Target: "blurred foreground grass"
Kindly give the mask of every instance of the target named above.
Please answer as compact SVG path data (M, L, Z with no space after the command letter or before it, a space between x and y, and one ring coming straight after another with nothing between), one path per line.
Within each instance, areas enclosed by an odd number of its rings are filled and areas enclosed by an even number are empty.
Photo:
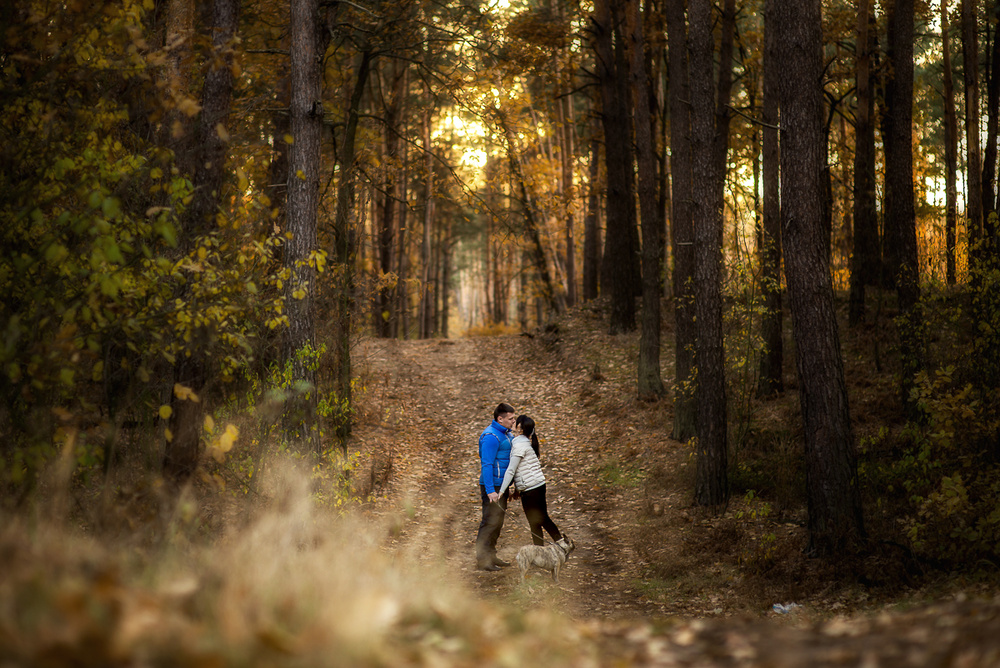
M587 637L586 625L575 624L551 611L516 609L504 603L483 600L461 585L457 576L379 546L388 529L354 511L336 516L313 502L307 477L290 466L273 468L275 492L265 508L237 508L236 520L207 536L191 529L192 523L168 522L161 536L142 545L133 538L114 540L48 517L42 506L33 516L0 516L0 665L63 666L434 666L599 665L594 645ZM198 515L188 497L186 513Z

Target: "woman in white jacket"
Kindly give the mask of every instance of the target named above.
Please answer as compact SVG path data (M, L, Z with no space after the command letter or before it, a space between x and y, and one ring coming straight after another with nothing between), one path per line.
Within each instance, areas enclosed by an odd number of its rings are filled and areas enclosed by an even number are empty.
M530 527L533 544L544 545L542 530L546 531L555 542L562 537L558 528L547 513L545 478L538 458L539 444L534 421L526 415L521 415L516 419L515 426L516 437L512 440L510 462L499 490L501 498L513 480L520 495L522 506Z

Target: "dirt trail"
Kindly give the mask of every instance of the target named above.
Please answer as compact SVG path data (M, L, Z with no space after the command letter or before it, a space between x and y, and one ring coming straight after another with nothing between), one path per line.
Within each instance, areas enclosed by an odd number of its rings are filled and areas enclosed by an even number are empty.
M447 568L485 598L512 599L523 605L549 605L574 618L600 646L600 654L624 665L698 667L709 666L806 668L849 665L914 668L931 665L985 668L1000 665L1000 598L984 601L964 597L908 611L884 608L877 614L829 615L814 600L789 616L730 615L741 607L732 586L665 597L646 596L640 584L652 561L703 571L706 581L719 568L711 554L692 556L682 539L698 524L689 517L683 474L673 477L675 489L658 488L656 502L663 505L662 516L645 513L635 490L598 480L602 465L624 450L665 452L659 471L684 471L685 449L658 436L665 430L642 423L642 412L628 411L621 384L609 381L601 385L600 411L588 398L588 365L518 336L443 341L365 341L357 355L366 377L374 379L366 391L375 414L367 414L357 430L357 445L370 452L388 454L393 466L376 511L390 516L409 504L411 509L388 545L404 560L446 562ZM476 442L499 400L535 417L542 440L542 462L546 472L550 515L578 545L557 585L537 571L520 587L514 567L491 573L474 570L474 540L481 512L477 481ZM498 547L500 556L510 561L520 546L531 542L519 502L510 504ZM658 521L660 528L644 559L635 553L638 521L646 532Z
M556 587L548 576L536 571L521 594L555 601L570 615L581 617L645 615L657 611L633 592L637 571L636 559L616 530L608 510L615 498L605 498L595 480L593 442L574 436L582 429L593 429L591 418L565 389L578 382L567 369L529 365L524 354L530 343L512 336L493 339L462 339L451 341L371 341L363 352L387 407L382 430L361 434L364 440L394 447L390 502L412 502L413 518L404 524L394 546L417 559L446 559L450 568L485 595L506 595L518 588L515 566L496 572L475 571L474 540L481 513L477 479L476 443L481 430L489 424L495 404L504 400L535 419L542 439L542 461L546 476L550 514L561 530L572 537L577 546ZM519 502L511 502L498 545L499 557L512 561L519 546L531 543L528 526Z

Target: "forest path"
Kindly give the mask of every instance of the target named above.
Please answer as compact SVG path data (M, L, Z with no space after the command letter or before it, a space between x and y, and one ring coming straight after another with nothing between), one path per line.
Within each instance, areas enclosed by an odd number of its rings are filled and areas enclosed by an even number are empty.
M384 411L380 428L360 435L369 445L389 450L394 467L387 506L411 508L412 514L393 541L393 547L412 560L445 560L448 569L485 596L515 596L552 604L573 617L626 617L657 612L633 592L639 565L607 512L614 493L602 492L595 477L599 445L592 436L594 416L584 414L573 390L581 383L582 374L558 365L532 365L529 359L531 342L518 336L424 341L368 340L362 352ZM477 443L479 434L491 422L493 409L502 400L534 418L542 439L541 452L547 483L549 513L562 531L572 537L577 546L556 585L541 571L533 571L521 588L515 566L493 573L475 570L474 542L481 515L478 479ZM498 546L499 557L512 562L519 547L531 543L528 526L519 502L510 502Z
M594 362L572 358L575 353L522 337L484 337L441 341L364 340L356 355L363 377L373 379L366 390L373 413L358 421L357 445L393 463L375 513L398 521L385 546L410 565L444 562L445 570L483 597L525 607L548 606L577 621L583 637L596 643L600 658L593 665L811 668L848 665L884 668L936 666L992 668L1000 664L1000 598L981 600L960 595L917 607L891 605L852 614L830 614L826 598L811 598L792 614L779 615L759 609L749 615L729 577L704 543L683 541L699 523L689 517L685 447L663 438L662 411L637 408L628 397L627 384L609 378L595 385L588 371ZM550 515L577 545L556 586L547 575L534 571L525 585L519 585L515 566L493 573L475 570L474 541L482 510L477 485L476 441L501 400L534 417L542 438L542 461L547 479ZM606 478L607 467L619 454L652 448L663 456L659 461L647 460L644 468L671 482L646 499ZM651 560L720 580L718 588L659 596L643 590ZM500 556L511 561L519 547L531 541L520 503L512 502L497 546ZM602 349L602 363L624 367L614 351ZM660 530L650 542L647 529L658 522ZM663 513L647 514L655 501Z

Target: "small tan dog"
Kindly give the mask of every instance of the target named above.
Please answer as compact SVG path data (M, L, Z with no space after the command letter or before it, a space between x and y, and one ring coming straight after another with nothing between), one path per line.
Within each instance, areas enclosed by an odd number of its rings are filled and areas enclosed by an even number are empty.
M545 546L527 545L520 548L515 559L520 572L520 581L524 583L526 572L532 567L550 571L554 582L558 584L558 574L576 545L568 536L564 535L561 539L553 544Z

